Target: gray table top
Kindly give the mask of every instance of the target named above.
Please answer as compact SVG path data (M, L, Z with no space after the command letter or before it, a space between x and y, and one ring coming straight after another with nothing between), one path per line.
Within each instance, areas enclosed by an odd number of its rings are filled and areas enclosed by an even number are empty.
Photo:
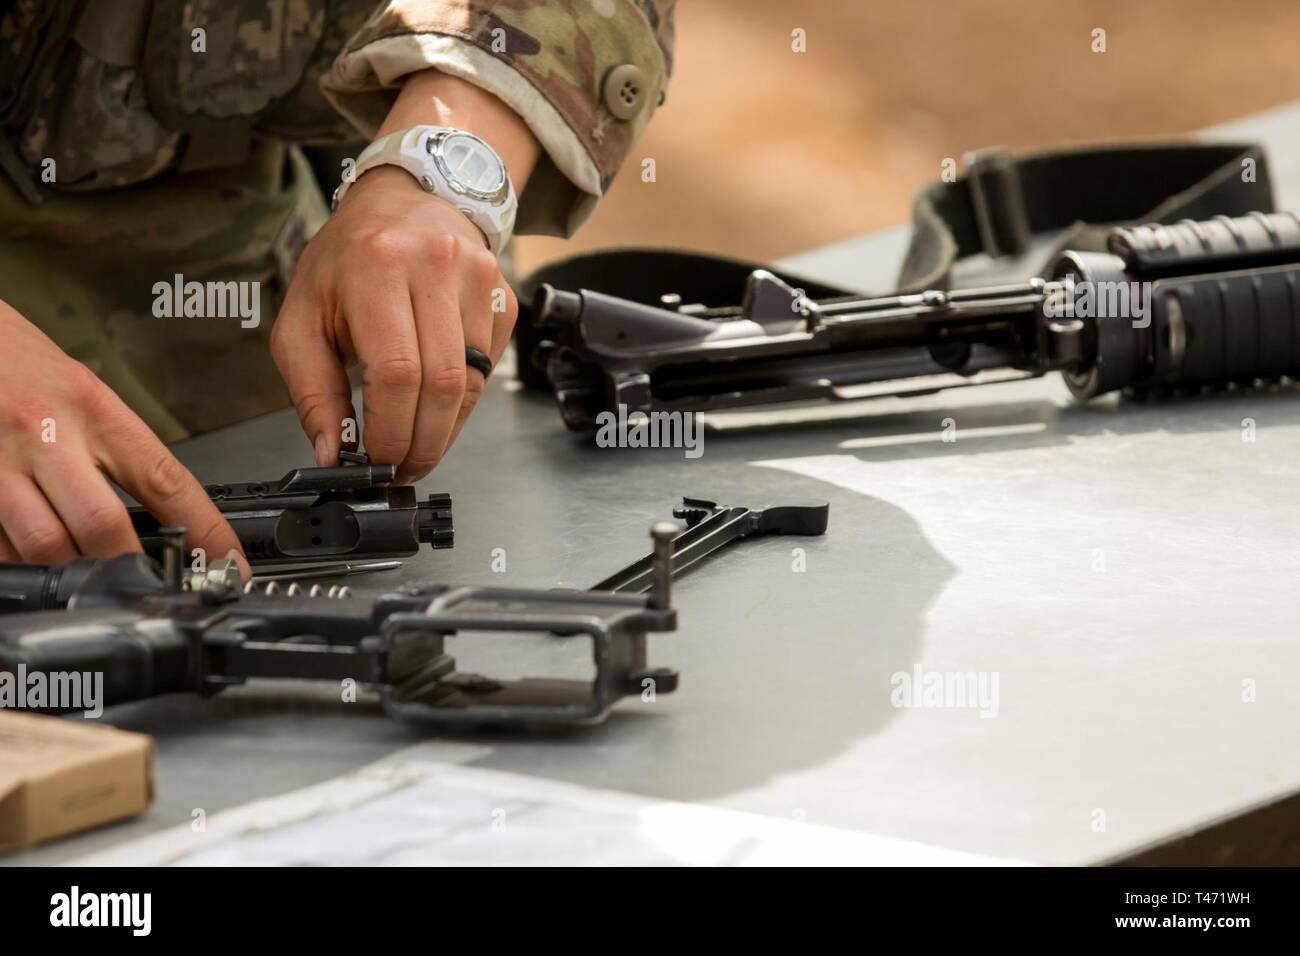
M589 786L794 818L995 856L1058 864L1103 861L1300 790L1300 645L1297 641L1300 506L1293 474L1300 457L1300 403L1293 389L1241 392L1152 405L1110 400L1079 407L1056 377L916 398L714 419L698 461L673 450L605 450L564 431L549 397L525 393L500 373L451 457L422 487L455 497L456 549L423 553L383 583L422 579L519 586L587 585L646 550L646 529L683 494L754 506L787 497L830 500L831 531L822 539L754 541L711 560L677 585L680 632L651 638L651 661L680 668L683 687L649 705L625 701L604 725L570 733L478 733L472 764ZM370 704L339 704L335 692L263 683L203 701L179 696L112 709L107 720L155 736L158 799L146 816L9 858L17 863L60 862L234 805L328 779L430 736L383 719ZM205 481L270 478L311 457L291 411L181 443L177 454ZM895 230L798 258L791 266L850 284L883 288L895 271L906 232ZM896 707L897 674L979 672L997 679L997 711ZM1214 132L1270 141L1283 202L1300 206L1300 151L1284 153L1298 111L1292 108ZM492 572L493 549L505 549L506 571ZM940 438L947 418L954 420L957 441Z

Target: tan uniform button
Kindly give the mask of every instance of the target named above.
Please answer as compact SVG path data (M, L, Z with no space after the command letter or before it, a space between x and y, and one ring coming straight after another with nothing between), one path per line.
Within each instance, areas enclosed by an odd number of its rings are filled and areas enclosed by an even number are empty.
M602 95L606 107L613 116L620 120L627 121L636 116L645 101L647 91L644 75L640 68L631 64L623 64L611 69L604 80Z

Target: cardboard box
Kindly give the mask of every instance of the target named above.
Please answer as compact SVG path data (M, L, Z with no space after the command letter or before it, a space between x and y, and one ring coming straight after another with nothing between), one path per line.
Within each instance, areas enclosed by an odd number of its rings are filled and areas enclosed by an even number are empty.
M63 719L0 709L0 851L10 851L131 816L144 811L152 800L152 738L91 721Z

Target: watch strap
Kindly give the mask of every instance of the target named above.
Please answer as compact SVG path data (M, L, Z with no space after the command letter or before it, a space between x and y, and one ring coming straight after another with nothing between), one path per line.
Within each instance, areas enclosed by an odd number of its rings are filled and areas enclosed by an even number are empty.
M455 128L423 125L401 130L380 138L365 148L358 156L350 179L345 179L335 191L331 206L335 210L348 189L364 173L380 165L393 165L405 170L428 192L450 202L480 230L490 250L498 256L512 235L517 203L513 185L505 172L506 198L499 207L488 204L485 200L458 194L452 188L432 158L422 146L428 136L440 133L465 133Z

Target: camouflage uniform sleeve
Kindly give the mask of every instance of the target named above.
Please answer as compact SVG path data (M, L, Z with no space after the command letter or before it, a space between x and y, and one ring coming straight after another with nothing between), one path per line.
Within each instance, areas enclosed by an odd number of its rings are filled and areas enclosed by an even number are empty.
M391 106L404 75L432 67L472 82L497 96L525 120L545 151L521 199L515 232L568 236L590 215L663 97L671 67L674 0L388 0L349 41L320 84L336 108L371 137Z

